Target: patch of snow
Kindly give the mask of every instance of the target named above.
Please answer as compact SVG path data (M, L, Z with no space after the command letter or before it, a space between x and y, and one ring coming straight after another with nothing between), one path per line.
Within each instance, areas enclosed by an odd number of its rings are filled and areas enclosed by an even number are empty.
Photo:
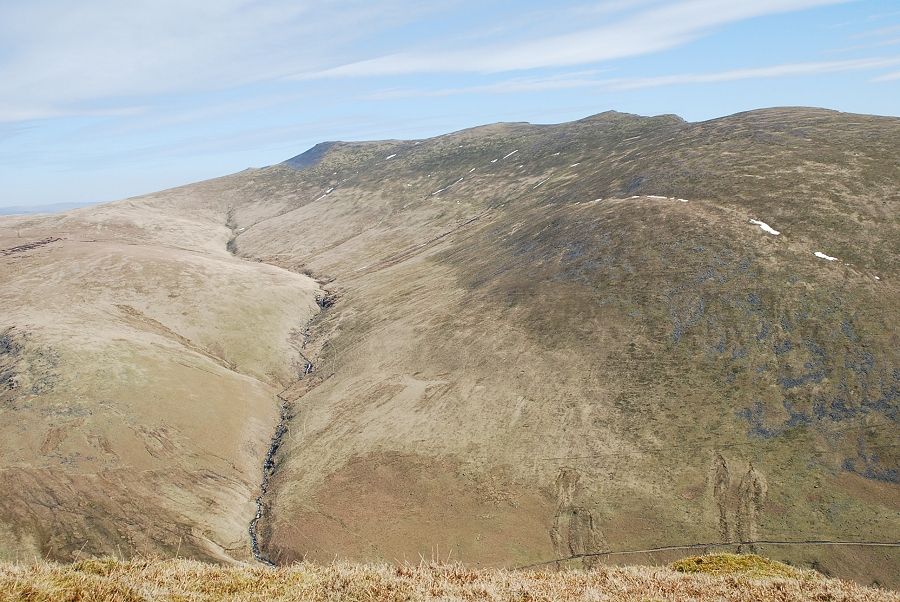
M394 158L398 155L396 154L391 154L385 158L385 160L389 160Z
M819 251L813 252L816 257L830 261L835 261L838 259L835 257L833 257Z
M647 195L647 198L667 200L669 197L657 195Z
M469 172L470 173L474 172L477 169L474 167L470 169Z
M463 181L465 177L461 177L455 182L447 186L446 187L432 193L432 197L433 196L437 195L445 191L451 187Z
M417 146L421 144L421 142L417 141L418 142L414 142L414 146Z
M685 203L690 202L686 199L684 199L678 198L680 199L676 199L679 201Z
M764 222L756 219L751 218L749 221L750 223L758 226L764 231L770 234L777 236L781 233L780 232L772 228Z
M632 136L634 137L627 138L622 141L628 141L638 139L642 137L640 136Z
M492 164L497 162L498 160L499 159L494 159L489 162L492 163Z
M882 279L878 276L874 276L874 278L876 281L880 281Z
M315 199L315 201L322 200L320 199L324 198L334 191L335 187L330 187L332 188L327 189L321 196Z
M545 183L549 178L542 180L536 184L533 188L533 190L536 189Z
M571 165L570 164L570 168L572 168L576 167L580 165L580 161L579 163L575 163Z
M520 151L518 149L511 152L503 157L501 158L504 160L514 155Z
M555 152L557 153L553 153L552 156L558 156L562 153L559 152Z

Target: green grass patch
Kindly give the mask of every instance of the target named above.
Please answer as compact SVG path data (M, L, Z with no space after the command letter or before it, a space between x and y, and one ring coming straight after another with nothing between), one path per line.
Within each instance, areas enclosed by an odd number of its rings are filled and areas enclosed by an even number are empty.
M673 570L684 573L702 573L712 575L745 575L751 577L770 577L797 578L802 576L802 572L786 564L753 554L714 554L688 557L677 561L670 565Z

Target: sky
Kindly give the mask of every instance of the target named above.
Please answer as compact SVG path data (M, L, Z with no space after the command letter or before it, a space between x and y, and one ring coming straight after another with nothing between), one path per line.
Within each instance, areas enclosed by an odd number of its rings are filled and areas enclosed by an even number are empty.
M649 115L675 113L693 122L769 106L815 106L851 112L900 116L900 0L599 0L595 1L405 0L0 0L0 207L108 201L279 162L325 140L418 139L496 121L563 122L610 110Z

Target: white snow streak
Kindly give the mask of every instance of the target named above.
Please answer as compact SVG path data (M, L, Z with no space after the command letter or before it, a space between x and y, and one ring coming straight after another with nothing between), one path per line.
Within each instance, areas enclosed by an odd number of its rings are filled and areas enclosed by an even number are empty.
M830 261L835 261L838 259L835 257L833 257L819 251L813 252L816 257Z
M580 162L578 163L573 164L569 167L572 168L576 167L580 165Z
M391 154L385 158L385 160L389 160L394 158L398 155L396 154Z
M780 235L780 231L775 230L766 223L762 221L755 219L750 218L749 223L759 226L763 231L776 236Z
M514 155L520 151L518 149L511 152L503 157L501 158L504 160Z
M445 191L455 185L463 181L465 177L461 177L455 182L447 186L432 193L432 197L433 196L437 195Z
M320 199L324 198L334 191L334 187L327 189L321 196L315 199L315 201L322 200Z

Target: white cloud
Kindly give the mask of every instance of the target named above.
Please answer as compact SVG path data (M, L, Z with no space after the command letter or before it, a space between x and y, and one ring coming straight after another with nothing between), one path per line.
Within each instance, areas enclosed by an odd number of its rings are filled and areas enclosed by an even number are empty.
M863 71L889 67L900 64L900 57L872 58L838 61L794 63L699 74L678 74L641 78L610 78L600 79L592 77L597 71L567 73L546 77L515 78L480 86L449 88L430 90L400 89L385 90L369 95L367 99L380 100L410 97L437 97L466 94L500 94L562 89L587 88L598 88L610 90L627 90L675 85L706 84L752 79L766 79L792 76L796 77L848 71ZM879 77L871 81L884 81L900 79L900 71Z
M801 76L850 71L871 70L900 64L900 56L891 58L871 58L839 61L811 62L776 65L757 68L741 69L701 74L678 74L665 76L641 78L625 78L605 81L608 87L621 90L677 85L715 83L751 79L774 78L792 76Z
M245 97L217 93L243 86L253 86L247 95L260 101L298 93L296 81L320 78L442 72L495 73L540 68L572 67L663 51L689 42L728 24L756 17L852 1L839 0L603 0L573 7L517 13L498 25L511 25L498 34L443 50L425 50L402 35L381 36L393 26L414 23L452 7L456 18L476 8L476 0L437 0L412 6L407 0L123 0L37 0L0 3L0 123L70 116L116 116L132 114L144 107L177 105L177 99L195 94L194 112L208 110L201 95L215 95L215 103L245 103ZM666 85L662 84L600 81L587 72L507 80L482 86L478 91L489 93L523 92L608 85ZM426 93L435 96L464 93L474 89L460 88ZM408 96L416 92L398 90L379 93L375 97ZM372 48L384 48L374 59ZM450 38L438 36L436 45Z
M580 31L542 38L461 50L424 53L403 52L345 64L334 68L299 74L300 79L334 77L393 75L436 72L467 72L486 73L587 64L658 52L690 42L717 27L760 16L801 10L826 5L842 3L848 0L714 0L681 0L677 2L652 7L609 24Z
M430 90L406 89L388 89L369 94L364 98L372 100L387 100L399 98L420 97L442 97L466 94L501 94L595 87L604 85L606 81L593 78L602 70L592 70L572 73L563 73L557 75L513 78L485 85L450 88L442 88Z
M327 3L310 0L85 0L32 0L0 3L0 120L9 120L98 113L97 104L116 110L135 103L134 99L146 95L201 93L272 80L299 70L315 69L345 53L356 39L392 24L409 21L445 5L448 0L430 4L425 8L410 7L402 0L333 0Z
M873 82L882 82L895 81L900 80L900 71L896 71L882 75L871 80Z
M853 39L857 39L878 37L882 37L894 34L900 32L900 25L892 25L862 32L850 37Z

